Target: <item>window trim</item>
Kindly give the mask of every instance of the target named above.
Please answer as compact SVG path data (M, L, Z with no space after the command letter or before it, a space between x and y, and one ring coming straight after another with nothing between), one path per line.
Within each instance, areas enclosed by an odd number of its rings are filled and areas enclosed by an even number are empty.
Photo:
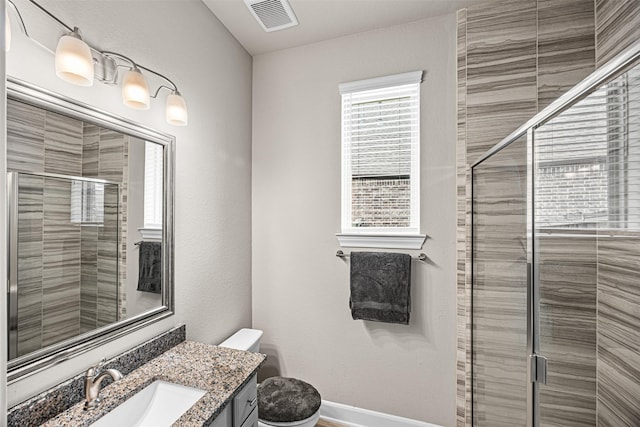
M420 235L420 90L419 85L422 80L423 70L410 72L339 84L339 89L341 96L341 158L342 162L341 173L341 233L335 234L341 246L418 249L422 247L426 235ZM351 162L351 148L349 132L345 127L345 106L347 102L343 96L353 93L414 84L418 84L416 113L417 119L412 127L411 166L411 184L410 193L411 213L409 227L352 227L351 181L352 177Z

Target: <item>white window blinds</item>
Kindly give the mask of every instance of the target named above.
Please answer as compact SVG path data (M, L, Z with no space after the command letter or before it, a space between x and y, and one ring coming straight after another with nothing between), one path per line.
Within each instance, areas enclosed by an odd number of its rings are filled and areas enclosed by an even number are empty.
M422 71L341 84L342 106L343 200L342 233L385 232L408 232L417 233L419 229L419 157L420 85Z
M144 228L162 228L163 218L163 146L156 143L145 141L145 163L144 186Z
M633 178L640 173L640 122L637 118L640 111L640 67L635 67L607 83L583 99L534 130L536 173L535 196L536 212L536 224L541 227L554 228L604 228L639 229L640 187Z

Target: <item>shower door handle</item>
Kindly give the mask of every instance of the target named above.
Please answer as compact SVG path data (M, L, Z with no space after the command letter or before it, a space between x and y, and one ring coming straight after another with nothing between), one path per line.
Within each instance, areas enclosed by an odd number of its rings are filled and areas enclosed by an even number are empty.
M538 354L530 355L531 367L532 382L536 383L547 384L547 358Z

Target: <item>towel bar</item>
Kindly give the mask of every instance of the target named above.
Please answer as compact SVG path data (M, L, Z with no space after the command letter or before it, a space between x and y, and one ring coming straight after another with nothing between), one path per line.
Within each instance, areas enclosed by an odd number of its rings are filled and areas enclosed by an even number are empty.
M336 257L345 258L343 257L348 257L351 255L345 253L341 250L338 250L336 253ZM428 259L427 258L426 254L422 253L420 253L417 257L416 259L421 261L425 261Z

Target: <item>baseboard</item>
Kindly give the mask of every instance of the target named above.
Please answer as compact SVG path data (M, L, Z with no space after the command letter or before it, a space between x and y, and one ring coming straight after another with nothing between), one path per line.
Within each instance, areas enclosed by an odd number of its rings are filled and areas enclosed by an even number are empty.
M345 425L351 427L441 427L434 424L419 421L369 410L341 404L323 400L320 411L321 419Z

